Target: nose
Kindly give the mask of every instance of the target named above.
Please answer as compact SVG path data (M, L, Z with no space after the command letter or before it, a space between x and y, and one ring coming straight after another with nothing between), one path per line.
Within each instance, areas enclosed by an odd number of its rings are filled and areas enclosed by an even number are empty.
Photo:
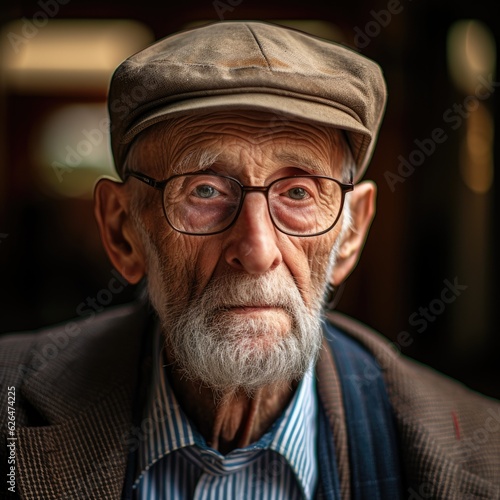
M224 258L230 266L240 271L245 271L250 274L260 274L276 268L282 261L282 255L278 246L277 233L268 211L266 196L262 193L255 192L246 194L240 214L234 225L228 232L228 243L224 252Z

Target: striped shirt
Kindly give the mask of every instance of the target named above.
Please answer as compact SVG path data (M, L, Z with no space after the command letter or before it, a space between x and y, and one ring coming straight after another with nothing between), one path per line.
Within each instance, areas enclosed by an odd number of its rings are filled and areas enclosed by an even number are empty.
M153 365L154 375L146 416L141 425L146 437L141 441L138 452L138 472L134 487L138 500L175 500L188 499L211 500L235 499L278 500L312 499L318 482L316 449L317 429L317 401L314 372L312 366L299 384L291 401L281 416L259 440L242 449L236 449L225 455L208 446L205 440L183 412L177 401L164 370L164 356L158 335Z

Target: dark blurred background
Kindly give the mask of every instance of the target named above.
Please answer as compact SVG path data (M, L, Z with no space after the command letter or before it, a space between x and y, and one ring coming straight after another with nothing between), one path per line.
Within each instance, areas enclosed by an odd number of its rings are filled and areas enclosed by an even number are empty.
M460 380L483 393L500 398L499 328L495 318L499 305L498 276L499 234L498 175L494 176L499 154L494 128L499 118L498 50L500 23L493 1L391 0L331 2L294 0L275 2L242 0L191 0L164 3L94 0L3 1L1 8L0 113L0 332L31 329L73 318L85 307L99 308L131 300L134 287L109 287L114 272L101 247L92 209L92 186L100 174L114 175L109 151L105 103L108 80L117 63L155 40L197 23L235 19L256 19L280 22L347 45L380 63L388 83L389 101L378 145L366 177L378 184L378 212L359 265L344 287L338 308L379 330L406 354Z

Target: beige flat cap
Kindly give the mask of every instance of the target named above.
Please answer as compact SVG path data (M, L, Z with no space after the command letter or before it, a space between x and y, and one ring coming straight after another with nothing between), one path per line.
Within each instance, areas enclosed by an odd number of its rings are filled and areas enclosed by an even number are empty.
M309 122L345 129L357 168L356 181L363 175L373 151L386 103L386 86L380 67L373 61L344 46L292 29L264 22L223 21L176 33L158 41L124 61L116 70L111 80L108 101L110 117L111 143L116 168L121 177L128 149L134 138L149 126L175 116L203 112L233 109L266 111Z

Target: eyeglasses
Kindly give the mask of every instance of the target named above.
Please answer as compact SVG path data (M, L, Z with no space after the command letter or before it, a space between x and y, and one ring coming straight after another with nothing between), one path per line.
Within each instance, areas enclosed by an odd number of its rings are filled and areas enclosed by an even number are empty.
M213 235L223 232L235 223L242 208L246 192L261 192L266 196L270 218L277 229L290 236L308 237L324 234L333 228L341 215L346 193L353 190L352 174L348 185L336 179L325 176L314 175L285 177L273 181L267 186L245 186L235 178L211 173L201 172L174 175L165 180L159 181L137 171L127 171L126 178L133 177L162 192L163 211L170 226L178 232L191 235Z

